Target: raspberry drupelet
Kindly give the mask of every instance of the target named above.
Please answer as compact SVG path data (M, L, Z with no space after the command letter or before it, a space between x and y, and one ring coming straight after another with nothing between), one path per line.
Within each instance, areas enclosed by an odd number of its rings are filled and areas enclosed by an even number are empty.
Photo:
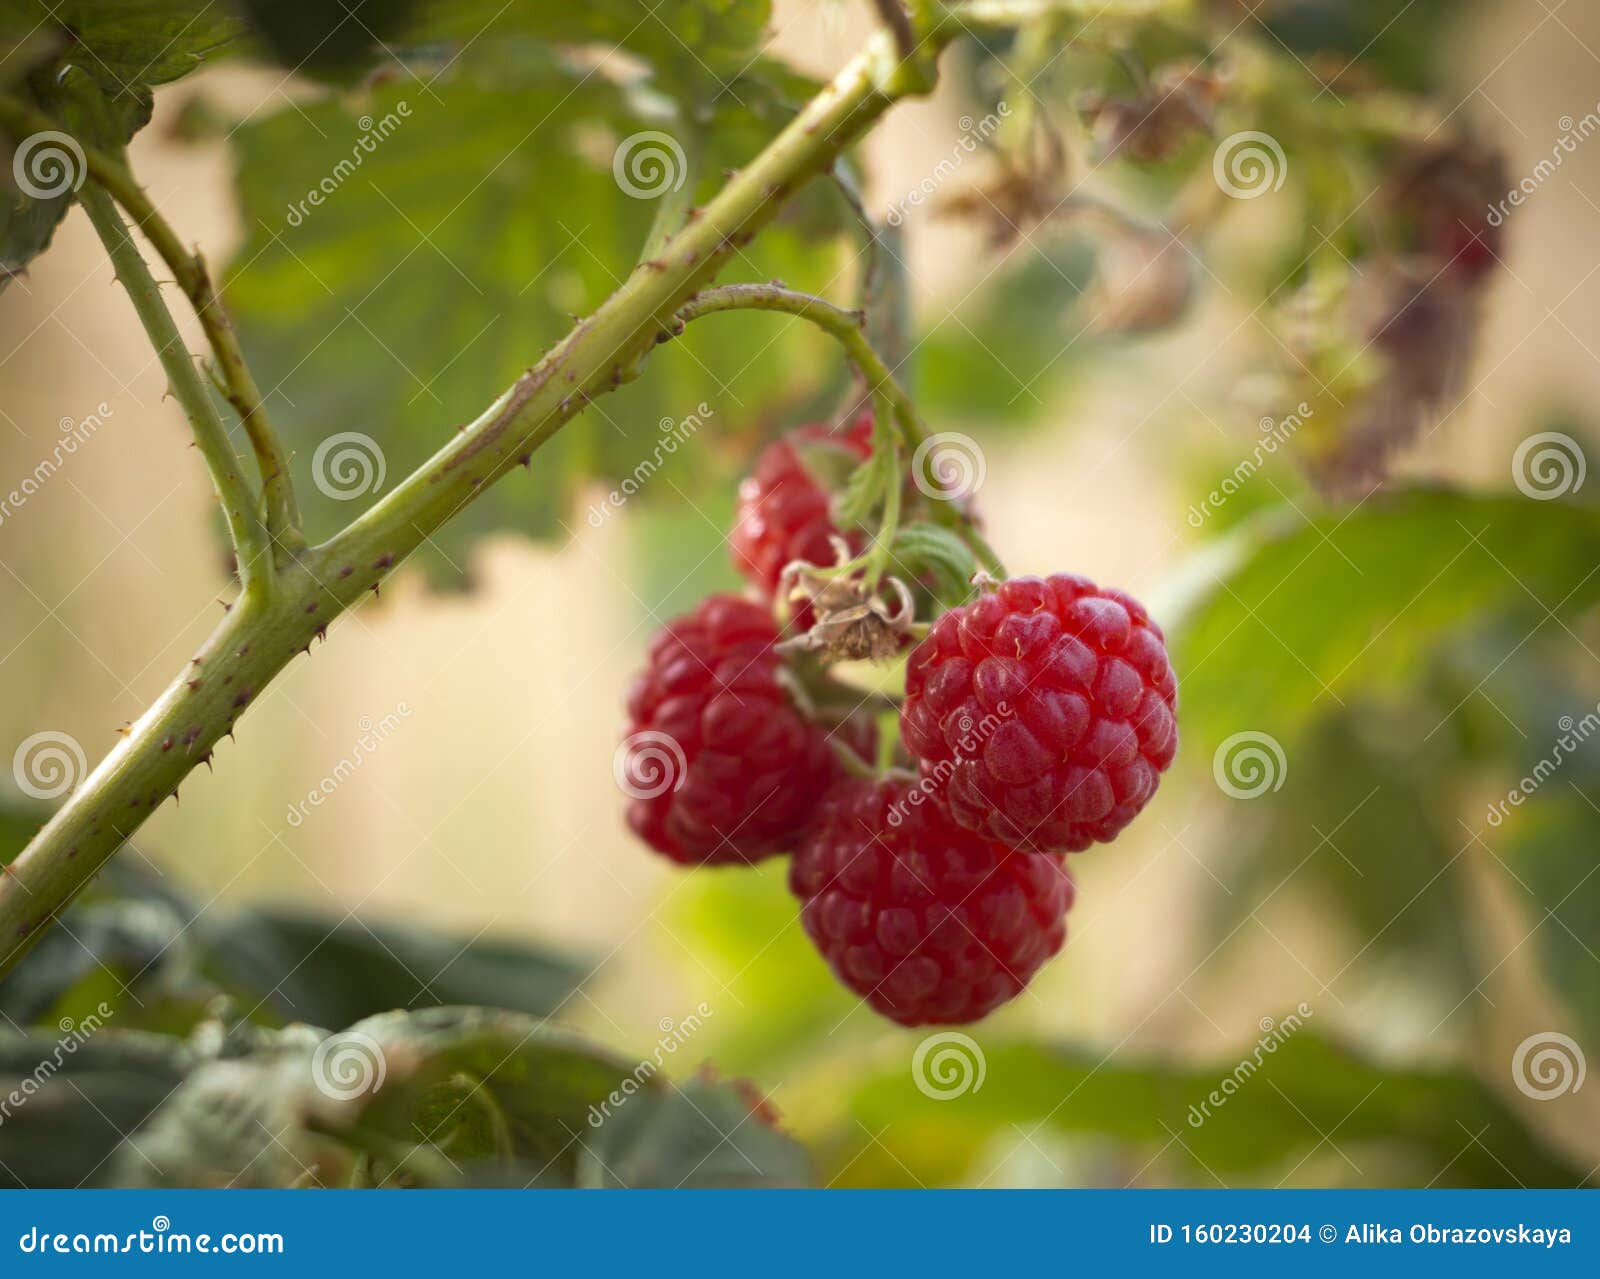
M745 863L792 849L823 791L839 768L823 729L807 720L792 703L778 676L783 661L774 648L779 634L767 608L734 595L713 595L692 613L669 623L651 639L646 669L636 679L628 700L629 728L618 760L619 780L631 796L628 823L651 847L682 864Z
M1017 995L1065 940L1065 916L1075 893L1058 856L1019 851L975 835L955 823L938 795L901 776L877 782L842 781L822 803L790 866L790 887L802 903L803 927L838 978L884 1016L907 1026L974 1022Z
M1077 851L1114 839L1150 799L1177 749L1176 683L1161 630L1134 599L1074 575L1058 574L1045 579L1018 576L941 617L910 656L900 731L924 778L939 788L957 824L982 836L1038 852Z

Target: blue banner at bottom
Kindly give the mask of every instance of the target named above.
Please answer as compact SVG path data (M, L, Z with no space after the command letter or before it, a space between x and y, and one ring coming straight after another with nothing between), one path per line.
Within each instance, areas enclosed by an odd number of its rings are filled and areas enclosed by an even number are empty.
M901 1272L1026 1263L1181 1265L1186 1274L1222 1273L1242 1265L1281 1260L1299 1274L1410 1273L1419 1265L1449 1264L1452 1274L1504 1273L1507 1266L1554 1263L1594 1275L1600 1265L1600 1195L1582 1191L348 1191L17 1191L0 1195L0 1275L245 1270L255 1273L337 1265L398 1267L403 1274L505 1265L542 1272L565 1266L700 1275L791 1275L822 1279L884 1265Z

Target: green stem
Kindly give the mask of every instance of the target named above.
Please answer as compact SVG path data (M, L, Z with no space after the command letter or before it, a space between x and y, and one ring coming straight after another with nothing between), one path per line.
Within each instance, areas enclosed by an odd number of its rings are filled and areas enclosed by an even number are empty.
M645 244L639 256L642 263L654 262L672 236L684 221L694 199L705 146L703 128L698 120L688 118L683 129L684 138L681 142L685 160L681 182L665 191L659 198Z
M199 319L222 376L224 394L237 413L253 450L262 481L268 534L283 551L292 552L304 544L287 461L240 348L236 332L216 292L203 258L186 250L177 235L119 158L80 143L89 175L112 195L152 245L184 292ZM14 98L0 95L0 125L16 135L60 128L53 118Z
M689 321L720 312L759 309L801 317L836 338L881 402L874 420L881 422L890 415L898 426L901 440L914 449L929 436L912 402L866 334L863 312L844 309L823 299L774 284L736 284L707 289L692 298L678 311L675 324L663 332L663 337L676 336ZM954 502L930 501L930 518L964 538L985 568L998 576L1005 577L1003 564L970 519ZM892 474L897 481L902 475L898 456ZM893 498L898 521L898 492Z
M187 416L196 443L210 471L228 525L236 555L242 590L246 597L269 590L273 570L265 529L256 515L253 491L239 469L222 420L196 363L185 346L154 279L110 196L97 182L89 182L83 187L79 197L113 264L166 373L170 388Z
M887 38L879 36L828 85L649 262L641 264L622 286L472 423L451 435L434 456L327 544L286 553L270 600L247 595L226 618L203 650L0 876L0 974L8 971L119 847L202 759L296 652L306 649L336 616L384 579L425 538L541 445L589 402L631 378L678 310L809 181L821 173L914 83L903 77Z

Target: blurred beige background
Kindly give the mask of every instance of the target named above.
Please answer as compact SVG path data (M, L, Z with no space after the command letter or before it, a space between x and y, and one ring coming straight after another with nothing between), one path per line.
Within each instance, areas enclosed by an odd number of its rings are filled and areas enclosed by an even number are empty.
M436 598L408 576L345 619L248 714L240 734L138 836L137 847L210 900L282 898L483 932L532 935L610 958L572 1016L615 1043L649 1043L658 1020L720 995L691 935L676 935L660 907L690 880L627 838L611 769L624 688L651 626L630 589L630 511L558 549L506 539L481 546L477 594ZM95 758L176 672L215 621L225 582L209 527L210 485L132 312L81 215L71 215L50 252L0 302L0 489L21 478L53 445L59 421L111 407L108 423L0 532L0 744L49 727L73 734ZM1203 762L1189 760L1116 850L1078 859L1081 893L1067 952L1004 1017L1095 1040L1212 1050L1254 1035L1256 1018L1308 998L1388 1039L1406 1041L1406 1003L1405 981L1357 994L1320 985L1349 959L1343 941L1319 942L1315 915L1300 919L1292 953L1266 929L1204 971L1189 927L1219 815ZM1101 361L1060 408L1060 427L992 442L981 420L939 423L984 439L989 472L981 500L992 536L1016 570L1071 568L1148 595L1191 543L1182 500L1155 463L1174 441L1213 446L1217 429L1248 439L1254 416L1209 424L1194 405L1215 402L1229 362L1213 352L1244 316L1214 290L1182 336L1134 344ZM1594 402L1600 303L1600 142L1574 153L1511 223L1509 269L1498 281L1468 400L1403 462L1406 472L1505 487L1510 450L1532 415L1551 405ZM1600 9L1571 3L1544 20L1519 3L1460 33L1461 111L1504 143L1516 177L1549 152L1562 117L1595 108ZM132 158L160 207L219 264L234 241L227 155L219 144L174 145L161 127L194 86L168 90ZM948 148L961 107L944 97L901 109L868 146L877 208L912 188ZM935 319L966 295L983 254L972 231L923 219L911 224L912 266L926 315ZM859 43L862 9L793 1L779 5L782 49L816 71L833 68ZM395 713L400 724L324 805L291 827L287 810L355 749L364 723ZM275 77L223 69L196 85L238 104L282 102ZM1484 993L1525 999L1524 956L1512 956ZM1250 254L1256 229L1244 223L1217 251ZM1515 944L1491 912L1485 919L1490 954ZM454 405L439 429L479 405Z

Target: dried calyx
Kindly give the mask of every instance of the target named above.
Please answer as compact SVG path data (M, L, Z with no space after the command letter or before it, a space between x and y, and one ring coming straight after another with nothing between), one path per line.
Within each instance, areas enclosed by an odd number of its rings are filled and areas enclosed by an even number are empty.
M782 576L783 596L800 613L808 612L815 619L809 629L779 646L785 652L817 652L826 660L884 660L902 651L917 635L914 603L909 589L901 579L889 575L871 584L863 573L842 573L797 561L786 567Z

